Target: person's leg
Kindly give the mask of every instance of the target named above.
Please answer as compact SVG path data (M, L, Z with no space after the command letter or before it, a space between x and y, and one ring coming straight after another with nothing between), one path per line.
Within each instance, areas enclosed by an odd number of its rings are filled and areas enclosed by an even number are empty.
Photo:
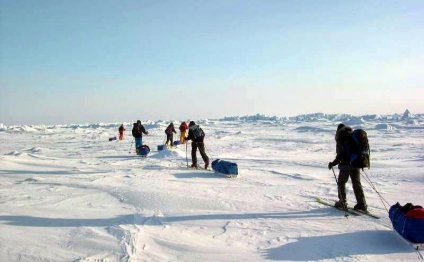
M340 170L339 173L337 184L338 190L338 195L340 204L342 204L346 205L346 190L345 186L349 178L349 171L344 170Z
M168 134L165 135L167 136L165 145L169 146L168 145L170 140L170 135ZM172 146L172 145L171 144L171 146Z
M197 147L198 147L196 142L192 142L192 149L191 153L192 159L192 167L197 167L197 157L196 155L197 151Z
M171 134L170 137L171 147L174 146L173 139L173 134Z
M367 210L367 206L364 193L363 190L360 179L360 169L354 169L356 170L352 171L350 176L351 178L353 189L355 196L357 204L356 206L355 204L355 209L364 210L364 211Z
M186 135L186 131L182 131L184 132L181 132L180 139L181 143L185 144L186 143L185 139Z
M141 137L139 138L135 138L135 146L136 152L138 155L138 149L141 145L142 147L142 139Z
M205 164L205 169L207 169L209 165L209 159L205 151L205 148L204 143L199 143L199 151Z

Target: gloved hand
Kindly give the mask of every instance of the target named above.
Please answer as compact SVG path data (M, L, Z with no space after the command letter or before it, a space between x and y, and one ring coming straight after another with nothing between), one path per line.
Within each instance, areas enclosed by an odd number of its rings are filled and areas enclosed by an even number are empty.
M333 165L334 166L333 162L329 162L328 165L328 169L332 169Z

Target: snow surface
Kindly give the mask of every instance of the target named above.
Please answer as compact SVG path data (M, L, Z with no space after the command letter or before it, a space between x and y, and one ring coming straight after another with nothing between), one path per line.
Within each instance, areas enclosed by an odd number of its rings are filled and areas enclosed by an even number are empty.
M343 212L315 203L314 196L332 201L337 199L337 190L332 172L327 169L327 163L335 157L334 133L338 122L351 123L354 128L363 128L368 132L372 153L372 168L366 172L387 201L392 204L409 202L424 205L422 190L424 183L424 115L411 113L402 115L371 115L363 116L315 114L283 118L259 115L199 121L206 134L206 148L212 160L218 158L237 162L240 174L237 178L229 179L209 171L197 171L186 168L186 146L182 145L175 149L157 152L157 145L163 144L166 121L145 121L146 127L151 134L143 139L153 149L148 158L141 158L134 155L130 137L131 123L126 123L127 133L126 140L109 142L108 138L116 135L120 123L79 124L46 126L8 126L0 123L0 261L264 261L287 260L293 261L320 260L356 261L419 260L419 255L392 231L388 215L377 195L366 181L362 180L370 210L383 218L377 220L366 216L345 218ZM349 204L354 206L354 196L349 182L347 186Z

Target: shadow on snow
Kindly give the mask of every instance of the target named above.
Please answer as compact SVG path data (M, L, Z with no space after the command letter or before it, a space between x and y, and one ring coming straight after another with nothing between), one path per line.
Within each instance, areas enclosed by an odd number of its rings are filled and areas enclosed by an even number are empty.
M103 227L126 224L146 225L147 224L151 225L151 221L155 220L157 225L186 221L219 220L232 220L255 219L295 219L317 217L326 217L336 215L328 210L322 210L317 209L309 211L287 212L253 213L240 213L236 214L226 213L215 214L197 215L167 216L144 216L140 214L134 214L122 215L111 218L56 218L27 216L0 216L0 222L4 222L9 225L35 227L78 227L82 226Z
M331 235L308 237L299 237L296 241L277 247L262 251L265 257L272 260L310 261L312 260L331 259L333 260L337 257L348 257L354 255L372 255L396 253L410 253L411 249L397 236L395 232L388 230L367 230L361 231Z

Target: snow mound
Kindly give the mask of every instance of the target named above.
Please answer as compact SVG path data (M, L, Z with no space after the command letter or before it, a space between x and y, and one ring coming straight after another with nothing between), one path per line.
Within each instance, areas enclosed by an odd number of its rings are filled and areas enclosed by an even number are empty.
M393 126L389 124L384 123L382 124L377 124L375 127L376 130L387 131L393 131L398 129Z
M412 118L413 118L413 116L411 112L407 109L406 109L401 118L402 121L406 121Z
M379 115L373 114L375 115L366 115L362 116L363 120L368 121L375 121L383 119L384 118L380 115Z
M41 148L37 147L33 147L31 148L24 151L26 151L30 153L39 153L43 151Z
M409 125L419 125L419 122L415 119L408 119L407 121L406 119L406 124Z
M36 179L32 178L28 178L22 181L17 182L18 184L27 183L36 183L39 181Z
M234 121L238 120L248 122L267 121L277 121L281 120L281 118L274 116L268 116L261 114L257 113L259 114L248 116L239 116L225 117L222 119L220 120L227 121Z
M352 117L352 118L346 121L345 124L350 125L361 125L365 123L364 119L361 117Z
M328 131L317 127L307 126L300 126L302 127L298 127L294 129L295 131L302 132L326 132Z
M20 156L24 153L14 150L16 151L12 151L10 152L5 154L5 155L14 156Z
M175 158L185 158L185 153L178 149L164 149L166 150L159 151L151 157L154 158L162 159Z
M13 126L8 129L8 131L15 132L29 132L29 133L33 132L37 132L38 130L35 128L31 126L26 125L22 125L20 126Z

